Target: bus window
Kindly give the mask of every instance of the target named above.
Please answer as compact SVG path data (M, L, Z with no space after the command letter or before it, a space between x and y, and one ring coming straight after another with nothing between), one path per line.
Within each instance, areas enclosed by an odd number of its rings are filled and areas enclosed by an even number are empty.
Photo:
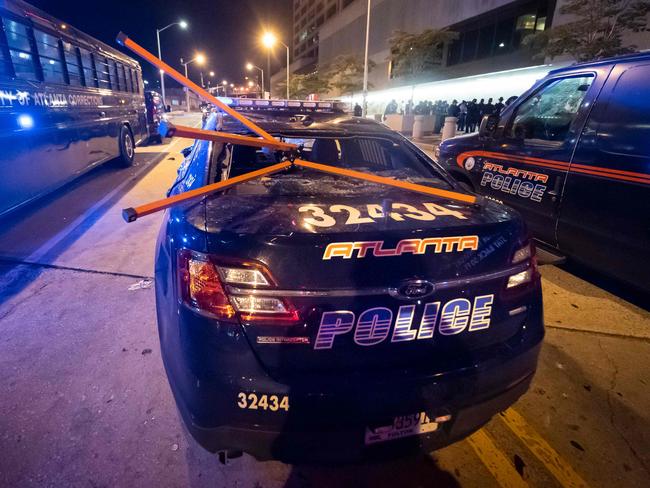
M120 90L120 87L117 76L116 64L114 60L110 59L108 59L109 66L109 70L111 86L113 90Z
M132 82L131 78L130 69L125 66L121 66L124 71L125 78L126 82L126 91L131 92L133 92Z
M5 54L4 46L0 46L0 76L7 76L11 74L11 72L9 66L9 58Z
M94 54L95 63L98 79L99 88L111 89L111 80L109 74L109 67L108 62L105 56Z
M11 64L11 60L9 52L9 48L7 44L4 29L0 18L0 76L12 76L13 72Z
M83 48L79 48L84 75L85 83L87 87L98 87L97 77L94 66L93 60L90 52Z
M141 74L140 72L136 70L135 72L136 86L137 93L141 93L141 85L142 83L141 78Z
M7 39L7 42L16 77L23 79L34 80L38 80L35 63L29 38L29 31L27 26L15 21L7 19L2 19Z
M63 42L64 55L68 72L70 84L74 86L82 86L82 74L78 54L78 49L72 44L67 42Z
M65 77L59 47L59 40L56 38L37 29L34 29L34 35L45 82L65 83Z
M131 70L132 83L133 87L133 92L138 94L139 90L137 74L137 71L134 69Z
M123 65L119 64L121 63L116 63L118 78L120 90L124 91L128 91L126 83L126 78Z

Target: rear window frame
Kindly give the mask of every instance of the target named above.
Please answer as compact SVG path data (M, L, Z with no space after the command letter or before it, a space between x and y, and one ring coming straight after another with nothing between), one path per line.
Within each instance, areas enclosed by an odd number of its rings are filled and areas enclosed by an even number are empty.
M352 139L356 138L373 139L379 139L400 145L401 149L410 152L421 167L423 171L431 174L431 179L437 179L447 185L446 190L456 190L460 188L457 183L443 167L410 141L402 136L391 133L370 133L366 132L355 134L331 132L284 132L270 133L281 140L294 139ZM221 149L217 155L214 150L217 143L211 142L207 167L207 183L216 183L216 178L213 182L214 175L218 173L216 166L218 164L217 157L222 151ZM230 145L232 154L234 154L236 145ZM229 179L233 177L230 173L233 168L231 167L229 171ZM379 174L375 171L370 171L371 174ZM358 171L358 169L350 168Z

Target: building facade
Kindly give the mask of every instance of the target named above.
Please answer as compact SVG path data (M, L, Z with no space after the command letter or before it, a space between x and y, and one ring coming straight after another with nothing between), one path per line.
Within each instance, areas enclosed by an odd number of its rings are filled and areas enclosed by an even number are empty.
M369 57L376 64L369 76L371 87L371 98L392 98L411 99L421 97L432 99L490 97L517 95L553 67L565 65L573 61L557 57L553 62L538 59L522 45L522 40L529 34L570 21L558 11L565 0L372 0L369 42ZM364 50L367 0L294 0L293 72L302 73L327 65L340 55L352 54L362 58ZM417 34L426 29L448 29L458 34L458 39L447 44L443 49L441 67L416 79L404 79L396 76L389 60L389 40L396 30ZM643 49L650 48L649 33L631 34L632 39L624 39ZM329 96L340 96L337 92Z

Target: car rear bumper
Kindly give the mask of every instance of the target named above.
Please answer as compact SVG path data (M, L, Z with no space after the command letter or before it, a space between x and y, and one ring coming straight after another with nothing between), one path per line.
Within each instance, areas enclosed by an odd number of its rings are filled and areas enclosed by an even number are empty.
M241 450L261 460L274 459L289 462L316 462L321 463L349 461L426 452L446 446L467 436L514 403L528 389L536 368L543 332L541 324L537 327L528 327L516 347L504 347L500 353L469 368L423 378L378 380L359 382L350 377L342 378L328 387L314 384L290 387L272 380L246 377L219 379L214 383L205 378L196 383L200 390L193 390L193 394L181 394L171 376L170 381L180 412L189 431L199 444L211 452ZM388 425L394 416L411 414L425 411L432 418L451 414L451 420L440 424L438 431L365 446L365 434L367 425ZM237 395L240 390L289 396L290 408L285 412L240 409L237 405Z
M438 430L434 432L366 446L364 437L365 433L365 425L359 425L357 429L338 431L281 431L227 426L207 429L185 422L188 429L197 442L206 449L212 452L223 450L239 450L249 453L259 460L278 460L290 463L333 463L406 456L429 452L447 446L468 436L486 423L496 414L506 409L527 391L533 376L532 372L513 386L491 398L453 411L451 421L441 424Z

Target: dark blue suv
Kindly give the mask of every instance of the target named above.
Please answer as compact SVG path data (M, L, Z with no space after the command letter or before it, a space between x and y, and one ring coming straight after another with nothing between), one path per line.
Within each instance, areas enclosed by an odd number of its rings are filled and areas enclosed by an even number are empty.
M646 53L575 65L551 72L504 110L500 117L485 119L478 134L449 139L440 145L438 159L452 175L475 191L512 206L523 214L534 236L541 244L644 290L650 292L650 172L650 54Z
M159 235L156 262L156 301L162 355L176 403L190 432L203 447L226 457L245 451L260 459L325 462L430 450L464 438L518 399L527 389L535 370L543 333L541 288L534 252L523 220L514 212L492 201L471 205L293 167L286 172L241 184L216 195L168 209ZM453 190L462 190L445 171L403 137L374 122L294 102L276 111L252 108L247 115L276 138L299 145L302 159ZM171 191L171 195L278 163L279 153L251 147L198 141L190 149ZM246 133L229 118L212 113L204 128L224 127L228 132Z

